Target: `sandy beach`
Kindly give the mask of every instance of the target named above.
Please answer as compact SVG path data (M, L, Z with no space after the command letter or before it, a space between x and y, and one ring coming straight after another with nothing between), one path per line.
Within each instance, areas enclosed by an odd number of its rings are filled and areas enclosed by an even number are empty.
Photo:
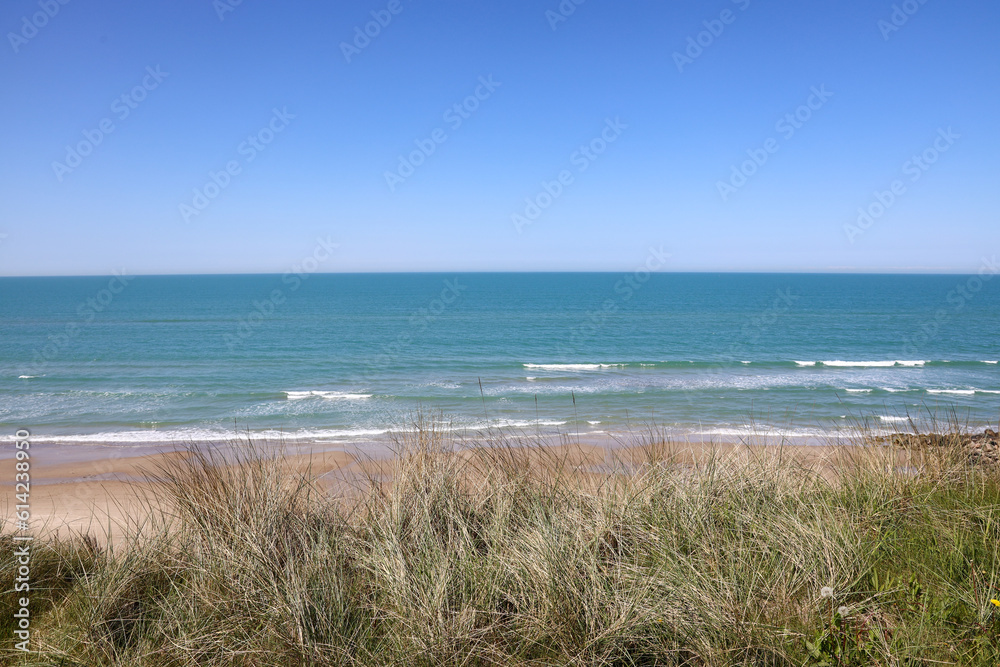
M123 528L142 521L149 511L149 502L157 499L157 472L161 467L189 455L183 448L153 453L141 448L138 455L130 448L64 446L59 447L35 447L32 451L30 499L31 527L36 534L72 535L90 534L99 539L121 534ZM318 449L308 454L294 453L288 455L287 461L292 469L321 479L352 464L355 457L340 451ZM3 530L10 533L15 527L14 511L15 459L9 457L0 462L4 474L0 487L3 491L3 500L0 504L4 512Z
M36 446L32 451L30 507L32 530L38 534L66 535L91 534L99 540L120 535L124 527L142 522L158 499L158 469L189 456L187 449L173 448L155 452L148 448L77 446ZM591 436L578 439L565 435L543 439L543 447L526 444L520 451L525 460L538 467L558 466L587 478L599 478L618 473L632 473L650 460L663 460L678 466L693 466L705 462L713 455L724 457L740 454L750 457L775 456L832 478L834 469L858 453L855 445L748 445L730 442L668 442L655 445L631 444L615 436ZM281 457L288 470L314 480L333 497L350 496L374 478L391 483L393 444L386 440L331 448L330 443L297 444L283 448ZM4 520L3 531L13 531L14 458L1 460ZM456 441L457 451L474 465L488 469L492 449ZM896 466L903 470L911 464L909 453L900 450L895 454Z

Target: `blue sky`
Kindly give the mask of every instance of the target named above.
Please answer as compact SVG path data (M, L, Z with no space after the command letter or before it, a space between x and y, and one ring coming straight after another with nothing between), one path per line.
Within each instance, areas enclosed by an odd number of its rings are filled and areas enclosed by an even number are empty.
M341 3L233 1L162 2L11 0L0 9L0 78L5 102L0 110L0 275L282 272L314 253L319 238L339 244L322 271L628 270L642 263L653 246L671 253L667 271L974 271L1000 248L1000 130L997 125L1000 5L984 0L773 2L751 0L602 2L406 0Z

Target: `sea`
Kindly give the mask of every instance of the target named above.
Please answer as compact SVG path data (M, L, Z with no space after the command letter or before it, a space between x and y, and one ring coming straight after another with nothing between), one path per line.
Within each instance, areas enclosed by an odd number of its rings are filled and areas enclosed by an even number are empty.
M642 270L618 273L327 274L0 278L0 436L11 440L18 429L27 429L35 441L63 444L146 444L226 441L238 432L272 442L365 443L413 428L417 421L472 435L500 430L521 435L619 436L653 429L677 438L732 440L755 434L814 442L840 437L856 427L901 431L957 423L969 428L997 427L1000 413L1000 281L990 275L923 275L650 273Z

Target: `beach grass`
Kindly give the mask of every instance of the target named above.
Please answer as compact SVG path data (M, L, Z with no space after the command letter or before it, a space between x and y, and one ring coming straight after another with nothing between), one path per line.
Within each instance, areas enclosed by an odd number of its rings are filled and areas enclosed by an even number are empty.
M314 480L248 440L227 455L203 447L163 465L148 500L149 517L113 545L91 538L36 540L32 565L31 654L14 650L14 562L10 536L1 552L0 656L9 665L729 665L997 665L1000 654L1000 473L993 467L969 463L957 435L909 452L902 467L898 447L879 446L864 438L818 467L778 446L709 448L693 459L653 431L637 447L616 452L597 468L578 465L567 448L521 447L499 433L485 435L473 451L423 423L400 442L396 457L370 465L351 493L332 496Z

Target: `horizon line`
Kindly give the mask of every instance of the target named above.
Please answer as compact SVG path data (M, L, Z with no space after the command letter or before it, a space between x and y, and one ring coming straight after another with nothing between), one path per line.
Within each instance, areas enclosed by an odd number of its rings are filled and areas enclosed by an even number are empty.
M131 273L124 269L115 272L78 274L38 274L0 275L0 279L35 278L97 278L121 275L132 277L223 277L305 275L344 276L373 275L449 275L454 274L493 275L497 274L510 275L541 274L553 275L564 274L614 274L634 272L638 269L563 270L430 270L390 271L333 271L297 272L293 271L225 272ZM673 275L710 274L746 275L924 275L959 276L975 275L977 271L959 271L952 269L838 269L816 270L693 270L656 270L649 273Z

